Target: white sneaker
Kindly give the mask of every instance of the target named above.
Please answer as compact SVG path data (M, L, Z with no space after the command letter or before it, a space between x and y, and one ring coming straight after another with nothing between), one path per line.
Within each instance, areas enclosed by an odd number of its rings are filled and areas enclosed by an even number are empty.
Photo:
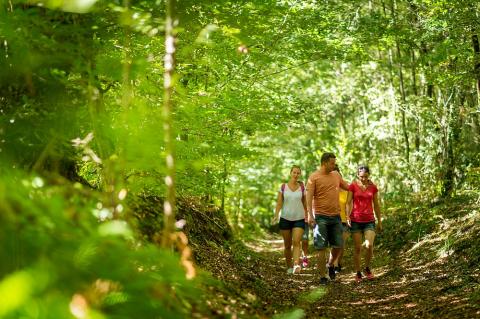
M299 274L301 272L301 268L300 265L294 265L292 273L295 274Z

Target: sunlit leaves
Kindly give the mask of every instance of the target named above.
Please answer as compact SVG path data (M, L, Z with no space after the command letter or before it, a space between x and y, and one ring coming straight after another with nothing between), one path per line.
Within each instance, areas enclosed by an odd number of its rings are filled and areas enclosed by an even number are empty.
M200 31L196 40L196 42L203 43L212 43L211 37L211 33L216 32L214 31L218 30L218 26L214 24L210 24L206 26Z
M4 278L0 283L0 297L2 301L0 304L0 317L1 317L24 305L30 296L32 292L34 284L34 279L29 272L25 271L21 271L12 274Z
M89 12L98 0L41 0L37 1L29 1L27 2L34 3L42 8L44 6L51 9L57 9L68 12L81 13L85 13Z
M197 294L180 263L180 258L147 243L135 241L138 235L128 220L110 220L102 223L90 213L92 207L96 207L101 194L76 187L67 183L60 186L44 185L39 189L37 179L23 176L24 182L2 194L0 202L2 209L16 209L15 219L7 219L7 214L1 214L0 238L4 246L0 255L3 261L0 265L0 298L0 316L8 318L27 317L33 314L38 318L68 318L72 317L109 318L114 313L131 317L138 313L143 317L150 317L163 311L168 318L183 317L190 313L189 302L193 302L192 296ZM4 176L0 188L4 189L5 183L11 184L14 180ZM122 190L118 196L125 198ZM189 265L189 276L193 267ZM22 233L16 233L21 227Z

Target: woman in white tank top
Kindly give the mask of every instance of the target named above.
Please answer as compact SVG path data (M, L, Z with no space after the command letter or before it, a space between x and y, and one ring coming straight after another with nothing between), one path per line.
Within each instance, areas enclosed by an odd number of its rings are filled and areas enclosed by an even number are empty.
M284 253L287 266L287 273L299 273L301 270L299 262L301 251L301 242L307 218L307 213L305 197L305 188L302 182L297 181L301 175L301 169L297 166L292 166L290 173L290 179L288 183L282 185L279 190L277 198L277 203L273 223L279 222L280 231L284 241Z

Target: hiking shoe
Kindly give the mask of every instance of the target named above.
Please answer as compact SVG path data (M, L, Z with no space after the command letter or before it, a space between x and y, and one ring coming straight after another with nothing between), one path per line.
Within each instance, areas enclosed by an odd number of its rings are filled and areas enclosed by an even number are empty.
M360 271L358 271L355 276L355 281L358 283L362 281L362 275Z
M335 272L335 267L333 266L329 266L328 269L328 274L331 280L335 280L336 273Z
M336 273L340 273L342 269L342 267L339 263L339 265L335 267L335 271Z
M374 279L374 275L373 274L369 268L370 267L366 267L364 270L364 273L368 280L372 280Z
M327 285L328 281L329 280L325 277L322 277L320 280L320 285Z
M302 260L302 266L303 268L307 268L308 267L308 263L309 263L308 259L305 255Z

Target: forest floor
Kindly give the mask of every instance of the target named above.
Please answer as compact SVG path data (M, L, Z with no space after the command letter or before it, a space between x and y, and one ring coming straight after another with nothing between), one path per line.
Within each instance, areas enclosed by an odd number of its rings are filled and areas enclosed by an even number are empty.
M266 318L287 319L314 318L480 318L480 213L478 206L480 198L459 197L448 202L411 206L400 205L401 209L392 208L390 215L384 222L384 232L378 235L375 241L375 250L371 268L375 275L374 280L355 283L352 265L352 239L347 240L342 272L325 286L320 285L315 252L310 246L310 265L299 274L287 275L283 252L283 242L279 234L272 233L253 234L250 240L227 239L223 244L213 230L218 229L202 230L202 234L210 234L210 239L193 246L197 261L202 268L210 272L217 281L208 287L206 297L210 313L198 314L202 318Z
M267 313L271 311L275 313L280 309L284 314L278 317L299 318L303 312L305 318L480 318L480 306L478 300L471 300L472 290L462 284L458 277L472 275L463 272L463 269L452 269L450 264L441 258L433 262L414 261L407 255L388 256L385 251L379 250L375 252L373 267L375 279L370 281L355 282L352 266L352 242L348 239L343 271L338 274L336 279L323 286L319 285L319 276L315 266L316 258L311 258L310 267L295 275L287 275L283 254L283 243L280 236L273 236L249 243L248 246L263 256L263 262L257 265L257 271L267 285L272 286L270 305L275 308L265 309Z

